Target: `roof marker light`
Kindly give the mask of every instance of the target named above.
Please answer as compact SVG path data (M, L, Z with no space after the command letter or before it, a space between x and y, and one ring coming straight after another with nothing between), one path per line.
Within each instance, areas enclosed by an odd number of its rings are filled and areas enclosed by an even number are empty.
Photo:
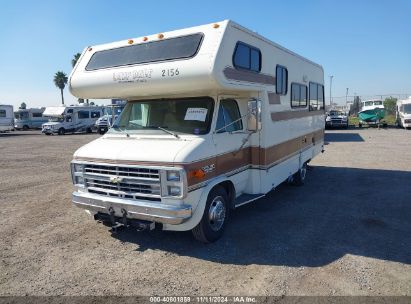
M148 39L148 37L144 37L143 40L143 41L147 41Z
M91 46L89 49L88 47L88 51L92 51L92 50Z
M213 28L219 28L220 25L216 23L214 23L213 26Z
M128 45L129 43L130 45L134 43L135 42L131 39L129 39L128 41Z
M159 35L158 33L158 38L161 39L165 38L164 37L164 35L160 33Z

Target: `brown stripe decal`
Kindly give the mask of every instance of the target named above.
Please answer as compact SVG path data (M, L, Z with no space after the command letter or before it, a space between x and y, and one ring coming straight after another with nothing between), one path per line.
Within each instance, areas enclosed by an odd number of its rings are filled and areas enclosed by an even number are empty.
M280 99L280 95L272 92L269 92L268 95L269 104L281 104Z
M276 83L276 79L275 77L270 75L243 70L238 70L234 68L230 67L226 67L223 71L224 74L227 79L232 80L240 81L244 81L262 84L275 85Z
M188 186L190 186L204 182L216 176L222 175L247 166L252 166L268 168L283 159L296 153L314 143L314 145L323 140L324 136L324 129L322 129L266 148L258 147L247 147L235 152L230 152L203 160L190 163L171 163L161 162L153 163L149 162L121 161L103 159L85 158L76 157L75 160L104 163L127 165L156 166L181 166L186 170L187 174ZM189 173L196 170L212 164L215 164L215 169L207 174L205 178L201 179L190 175Z
M308 117L313 116L324 115L324 111L318 111L297 110L293 111L273 112L271 114L271 119L274 121L280 121L294 119Z

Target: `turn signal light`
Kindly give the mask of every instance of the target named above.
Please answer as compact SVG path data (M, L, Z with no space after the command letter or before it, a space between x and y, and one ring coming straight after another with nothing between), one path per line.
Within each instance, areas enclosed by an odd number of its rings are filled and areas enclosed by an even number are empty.
M198 169L196 170L190 171L188 174L189 177L199 178L200 179L205 177L205 173L202 169Z

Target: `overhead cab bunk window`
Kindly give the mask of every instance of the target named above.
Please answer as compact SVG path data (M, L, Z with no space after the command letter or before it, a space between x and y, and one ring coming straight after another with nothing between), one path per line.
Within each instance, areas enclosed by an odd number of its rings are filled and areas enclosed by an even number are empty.
M309 110L312 111L318 111L323 110L325 109L324 100L324 86L319 84L310 82L309 85L309 91L310 89L309 96L309 101L310 99L309 106Z
M288 71L285 67L278 65L276 67L276 93L282 95L286 95L288 90Z
M112 49L95 52L86 67L87 72L88 71L123 66L145 63L171 60L184 59L194 57L197 53L204 35L200 33L156 41L138 44Z
M302 108L307 106L307 86L300 84L296 83L292 83L291 86L291 107L294 108Z
M248 70L256 72L261 72L261 51L258 49L242 42L238 42L235 49L233 56L233 64L235 68L240 69Z

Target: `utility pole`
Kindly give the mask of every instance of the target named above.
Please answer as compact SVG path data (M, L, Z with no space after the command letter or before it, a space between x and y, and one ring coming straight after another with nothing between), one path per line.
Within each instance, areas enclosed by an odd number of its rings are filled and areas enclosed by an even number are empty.
M346 88L346 105L348 101L348 94L349 88Z
M332 107L332 80L334 76L332 75L328 76L330 77L330 107Z

